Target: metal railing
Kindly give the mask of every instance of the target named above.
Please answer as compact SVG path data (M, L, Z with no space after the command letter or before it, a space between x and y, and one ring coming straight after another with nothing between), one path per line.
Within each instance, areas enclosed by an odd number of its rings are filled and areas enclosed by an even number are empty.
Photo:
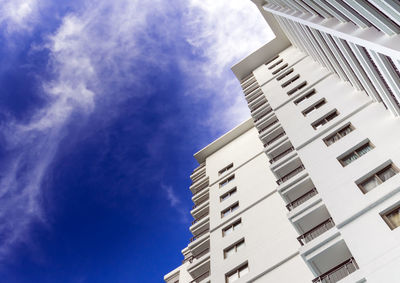
M188 283L198 283L207 278L208 276L209 278L210 272L211 271L206 271L206 272L197 277L193 280Z
M195 184L196 182L200 180L206 176L206 172L204 170L204 172L200 174L192 179L191 185Z
M191 239L190 237L190 242L194 242L196 240L200 237L209 232L209 229L207 229L201 232L201 233L197 235L192 237Z
M193 196L197 195L198 193L202 191L206 188L208 187L209 183L208 179L206 183L205 182L203 186L199 186L201 187L197 190L195 191L197 192L193 193Z
M286 205L287 209L290 211L302 204L313 197L314 196L318 194L318 192L315 187L314 188L298 198Z
M279 154L273 158L269 160L270 164L272 164L285 156L289 153L293 151L294 151L294 147L293 146L288 149Z
M279 120L275 120L260 130L259 133L260 134L265 131L273 125L279 122Z
M333 268L327 272L312 280L312 283L335 283L346 277L352 273L359 269L359 268L354 258L351 258L346 261Z
M265 117L272 112L272 109L270 109L270 110L259 117L260 118L254 119L254 123L258 122L259 121L263 118Z
M304 170L305 169L304 165L302 165L293 170L289 173L283 177L276 181L278 185L282 184L283 183L299 173L300 172Z
M320 224L309 231L297 238L301 245L303 245L307 243L316 238L335 226L335 224L332 218L329 218L329 219Z
M286 135L286 133L284 130L283 132L279 134L271 140L264 144L264 147L266 147L274 142L285 135Z
M207 201L208 199L209 201L209 198L205 198L205 199L201 201L196 204L193 205L192 209L195 209L196 208Z
M198 253L197 255L189 257L188 260L191 264L193 261L193 260L201 258L202 256L208 253L209 253L210 249L208 248Z

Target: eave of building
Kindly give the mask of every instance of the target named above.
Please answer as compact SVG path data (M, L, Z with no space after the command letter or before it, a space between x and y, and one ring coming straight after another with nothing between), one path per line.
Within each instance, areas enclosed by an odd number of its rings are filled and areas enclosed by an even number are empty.
M233 129L228 132L202 149L196 153L195 152L194 156L199 163L203 163L207 157L211 155L232 141L241 135L249 130L254 127L253 119L251 118L250 118L240 124Z

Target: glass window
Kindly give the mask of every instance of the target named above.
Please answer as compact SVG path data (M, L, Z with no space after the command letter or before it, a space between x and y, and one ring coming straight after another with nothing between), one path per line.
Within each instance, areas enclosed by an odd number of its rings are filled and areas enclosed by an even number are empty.
M312 96L316 93L316 90L314 89L312 89L302 96L294 101L294 104L298 105L300 103L304 101Z
M220 175L221 175L226 172L230 170L232 167L233 169L233 163L230 164L222 169L218 172L219 174Z
M229 247L224 250L224 258L227 258L233 254L237 252L245 246L245 242L244 239L241 239L240 241L233 245Z
M223 187L229 183L234 180L235 176L236 175L233 175L225 179L221 182L220 181L219 186L220 188Z
M249 273L249 268L247 262L240 267L235 270L232 271L227 274L226 275L226 282L230 283L235 281L239 279L240 278L242 278L245 274Z
M367 142L344 157L338 159L339 161L342 165L344 167L351 163L362 156L368 152L373 149L373 145L369 142Z
M397 206L396 208L390 211L384 215L382 216L388 225L392 230L400 226L400 206Z
M223 231L223 236L225 236L229 234L239 228L242 224L241 219L238 220L234 222L235 223L229 225L229 226L224 228Z
M398 173L398 169L392 164L390 164L390 165L386 167L378 172L373 174L364 181L360 182L358 185L363 193L367 193L379 185L384 182Z
M238 202L234 204L221 212L221 218L225 217L230 214L234 211L238 209L239 208L239 204Z
M229 198L237 192L237 188L236 187L234 188L221 196L220 198L220 202L221 202Z
M325 138L324 139L325 144L328 146L334 143L354 130L354 127L350 124L349 124L345 126L345 127L334 133Z

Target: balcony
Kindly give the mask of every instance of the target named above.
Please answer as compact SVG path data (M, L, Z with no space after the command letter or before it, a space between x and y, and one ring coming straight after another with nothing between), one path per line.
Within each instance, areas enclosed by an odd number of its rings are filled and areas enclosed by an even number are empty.
M202 236L208 233L209 232L209 228L206 228L208 229L204 230L196 235L190 238L190 242L193 242L200 238Z
M286 135L286 133L287 132L283 131L282 132L271 139L264 144L264 147L266 147L272 144L276 141L280 139L282 137Z
M300 166L290 172L289 173L278 180L275 182L279 185L280 185L293 177L304 170L305 170L304 164Z
M335 224L332 218L330 218L328 219L322 223L310 230L299 237L297 239L300 243L302 246L316 238L335 226Z
M210 250L208 247L207 249L205 249L199 252L195 255L194 255L189 258L188 259L189 262L191 263L195 260L199 259L206 254L208 254Z
M295 208L302 204L313 197L314 196L318 194L318 193L315 187L314 188L298 198L286 205L287 209L290 211L291 211Z
M252 114L259 109L264 106L267 106L267 102L268 103L266 99L261 97L260 99L256 99L259 101L254 101L254 103L253 103L251 108L249 104L249 106L251 114Z
M201 220L208 216L209 214L208 209L207 212L201 215L196 217L197 218L192 221L192 225L196 224L197 223Z
M196 278L189 282L192 283L199 283L201 282L210 276L210 271L207 271L205 272Z
M197 202L193 205L192 210L195 209L204 203L209 200L209 195L207 194L208 195L204 195L206 196L196 201Z
M335 267L318 277L312 280L313 283L335 283L346 277L354 272L359 269L359 268L354 258L353 257L343 262Z
M191 191L193 194L194 195L198 194L201 191L208 187L209 183L209 178L210 177L206 176L204 177L193 184L189 187Z
M258 89L251 94L244 98L246 99L248 104L252 103L252 102L261 97L263 97L263 93L261 89Z
M272 164L286 156L291 152L294 151L294 147L292 145L291 147L274 157L269 160L269 163Z
M255 82L244 90L243 91L245 95L246 96L247 96L258 88L259 88L259 86L257 82Z
M254 122L257 128L266 120L272 116L273 115L273 111L271 109L271 111L263 113L262 115L256 117L255 115L253 118Z
M268 102L265 102L252 112L251 113L251 117L252 115L253 119L258 119L263 116L273 112L271 107L270 106Z

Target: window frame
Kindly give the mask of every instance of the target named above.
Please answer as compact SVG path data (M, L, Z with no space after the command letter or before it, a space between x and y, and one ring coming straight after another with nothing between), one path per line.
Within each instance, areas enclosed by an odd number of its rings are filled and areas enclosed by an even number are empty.
M231 182L235 179L235 174L233 174L227 177L219 183L219 188L221 188L225 186Z
M219 176L222 175L227 172L231 169L233 168L234 164L233 162L231 163L220 170L219 169L218 174Z
M349 150L337 157L338 162L344 167L345 167L352 163L356 160L360 158L370 151L374 149L375 147L370 141L369 139L366 140L360 143L353 147ZM368 146L371 148L368 151L362 154L359 153L359 151L365 147ZM357 157L348 163L343 162L351 156L351 155L355 155Z
M229 235L229 232L227 235L226 232L227 231L232 228L232 232L236 231L237 228L243 225L242 220L240 217L239 219L228 225L222 229L222 237L226 237L225 236Z
M278 81L280 81L286 77L294 72L294 69L292 68L288 69L290 70L284 71L286 72L282 74L275 79Z
M222 202L229 198L233 195L237 193L237 187L235 187L229 190L229 191L225 193L220 196L220 202Z
M240 239L231 245L227 247L223 250L223 255L224 259L228 258L228 252L231 252L233 249L236 254L238 251L238 246L243 244L245 247L245 238L242 238Z
M297 105L304 101L317 93L316 89L314 88L313 88L303 95L302 94L301 96L292 102L296 105Z
M326 99L325 98L321 98L321 99L314 103L310 106L306 108L302 111L301 112L305 117L314 111L320 108L327 103Z
M231 214L238 209L239 209L239 201L237 201L231 205L223 210L221 212L221 218L225 218L227 216ZM227 214L225 213L230 212Z
M391 208L385 211L380 214L383 219L390 229L393 230L399 227L400 227L400 224L399 226L395 226L388 217L388 215L394 213L392 212L398 211L400 215L400 203L397 203Z
M290 95L288 96L292 95L299 90L302 89L307 86L308 82L307 84L307 81L303 81L303 82L299 84L287 92L287 95Z
M335 143L341 139L349 134L356 129L352 124L350 121L349 123L347 123L334 132L330 134L324 138L323 139L324 143L328 146L329 146ZM335 141L330 144L328 144L328 140L329 140L335 136L338 135L340 136L338 140ZM348 133L344 135L340 134L340 132L341 132L347 128L349 127L351 129Z
M246 269L247 269L247 272L244 274L248 274L250 271L249 265L247 261L246 261L227 273L225 275L225 281L226 283L230 283L235 281L241 278L240 276L240 272ZM236 274L238 275L236 280L232 281L229 281L229 277L233 275Z
M372 171L356 181L356 184L359 188L363 194L366 194L373 190L380 185L393 177L399 173L399 171L398 167L393 164L393 162L389 161L391 162L386 162L380 166L379 166ZM392 169L393 170L395 174L385 180L383 180L378 176L388 169ZM371 180L373 178L378 181L378 184L371 189L367 191L365 188L365 183L366 185L367 181Z
M315 129L313 130L317 130L322 126L323 126L334 119L340 115L339 111L337 109L333 109L326 114L321 117L315 121L311 123L311 126ZM331 119L327 120L328 117L332 116L333 115L334 115ZM321 125L321 122L325 122L323 123Z

